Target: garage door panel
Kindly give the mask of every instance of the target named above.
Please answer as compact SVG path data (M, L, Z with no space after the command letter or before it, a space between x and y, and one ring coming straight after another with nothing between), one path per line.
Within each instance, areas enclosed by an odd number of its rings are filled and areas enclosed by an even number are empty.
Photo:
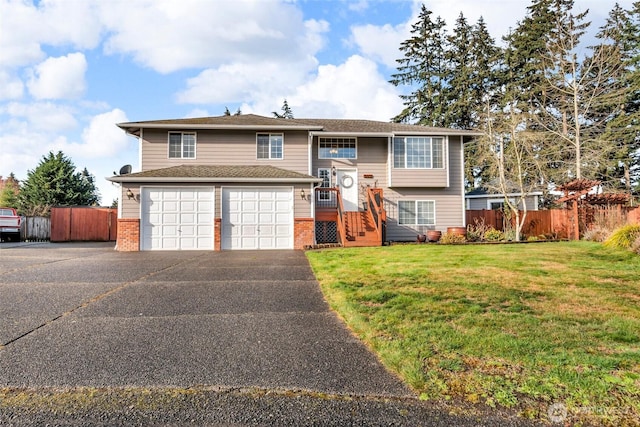
M213 249L213 237L214 231L213 222L214 214L213 209L214 205L213 188L201 187L170 187L165 188L142 188L142 232L141 241L143 250L156 249L174 250L185 249Z
M293 249L293 192L291 188L278 188L250 189L231 188L223 189L222 196L222 249Z

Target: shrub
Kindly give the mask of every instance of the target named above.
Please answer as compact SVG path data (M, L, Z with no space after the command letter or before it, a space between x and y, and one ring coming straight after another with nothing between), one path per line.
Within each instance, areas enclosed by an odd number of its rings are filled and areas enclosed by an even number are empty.
M459 234L451 233L445 233L441 236L440 243L443 244L455 244L464 243L467 241L465 237L465 236Z
M634 252L639 255L640 255L640 236L638 236L633 244L632 243L631 250Z
M484 238L486 241L493 242L500 241L504 240L505 237L503 232L495 229L493 228L488 228L484 233Z
M482 241L485 239L484 234L490 227L485 224L484 218L474 218L474 224L469 224L467 227L467 240L471 242Z
M631 249L636 241L640 236L640 224L629 224L616 229L609 237L604 243L605 246L626 249Z
M583 240L598 242L603 242L611 235L611 231L608 229L595 226L588 230L583 234Z
M534 242L532 241L537 241L539 240L538 236L537 236L532 235L527 237L527 241Z

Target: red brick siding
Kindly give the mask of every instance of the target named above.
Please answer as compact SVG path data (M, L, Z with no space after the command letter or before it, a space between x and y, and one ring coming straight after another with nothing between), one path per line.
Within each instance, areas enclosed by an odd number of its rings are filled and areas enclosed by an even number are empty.
M117 247L118 251L140 251L140 220L133 218L124 218L122 219L118 219L117 240Z
M214 250L220 251L221 249L221 222L222 222L221 218L215 218L214 227Z
M294 249L305 249L305 247L314 245L315 241L315 223L313 218L294 218Z

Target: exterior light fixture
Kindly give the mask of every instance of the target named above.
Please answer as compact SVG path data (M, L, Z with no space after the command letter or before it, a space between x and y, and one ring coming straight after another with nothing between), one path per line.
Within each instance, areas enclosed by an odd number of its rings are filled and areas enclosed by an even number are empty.
M306 194L304 189L301 189L300 191L300 195L301 199L305 200L306 198Z
M134 199L135 197L134 193L129 189L127 189L126 196L127 196L129 200Z
M332 166L331 170L332 176L336 176L337 175L337 171L335 166Z

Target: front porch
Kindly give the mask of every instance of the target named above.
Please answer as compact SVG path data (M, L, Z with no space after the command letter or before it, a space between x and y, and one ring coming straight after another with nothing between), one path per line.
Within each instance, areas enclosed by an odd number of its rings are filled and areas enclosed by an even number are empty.
M382 189L366 187L366 199L362 208L357 211L353 210L345 210L339 188L315 188L315 194L316 243L337 243L344 247L358 247L381 246L385 239L386 215L383 205L383 196Z

